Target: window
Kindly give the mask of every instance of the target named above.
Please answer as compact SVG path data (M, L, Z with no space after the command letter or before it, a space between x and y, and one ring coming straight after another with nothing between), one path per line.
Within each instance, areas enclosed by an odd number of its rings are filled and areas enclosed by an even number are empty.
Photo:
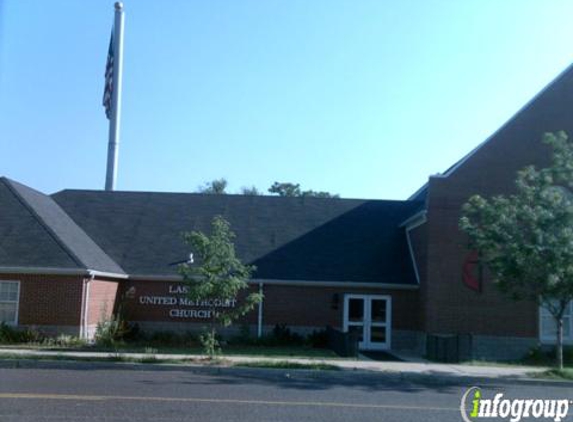
M8 324L17 324L18 311L19 293L20 281L0 281L0 322L4 322Z
M543 342L552 343L556 343L557 333L557 325L552 315L543 305L540 309L540 338ZM564 343L573 343L573 302L570 302L565 311L563 318L563 337Z

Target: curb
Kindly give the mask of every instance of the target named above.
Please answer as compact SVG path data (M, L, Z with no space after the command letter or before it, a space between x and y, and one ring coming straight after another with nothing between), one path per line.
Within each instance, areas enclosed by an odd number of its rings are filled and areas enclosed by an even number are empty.
M196 374L246 376L258 377L263 376L267 379L280 380L289 379L293 380L314 379L351 380L366 384L374 382L381 378L399 383L408 382L432 385L468 386L473 385L512 384L565 386L570 387L573 382L566 380L544 379L532 378L524 376L485 376L449 373L445 372L433 373L411 371L377 370L359 368L339 367L340 370L323 370L300 368L293 369L283 368L263 368L234 366L232 361L227 361L228 365L220 363L194 362L176 363L148 362L150 363L103 361L82 361L81 358L67 357L61 358L37 354L29 355L23 354L21 359L15 358L3 359L0 352L0 369L43 369L86 370L114 370L157 371L184 371Z

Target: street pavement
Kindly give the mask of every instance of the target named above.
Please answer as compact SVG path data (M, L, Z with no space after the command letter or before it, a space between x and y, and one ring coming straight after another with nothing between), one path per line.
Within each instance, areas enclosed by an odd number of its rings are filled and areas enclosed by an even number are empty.
M346 371L323 371L172 366L127 364L32 361L0 361L0 422L83 421L154 421L158 422L187 421L273 421L329 421L404 421L446 422L462 420L459 408L462 395L472 385L480 385L485 396L501 391L506 397L523 398L573 398L572 383L521 381L491 378L478 379L474 378L391 372ZM563 420L573 421L573 409L568 418Z

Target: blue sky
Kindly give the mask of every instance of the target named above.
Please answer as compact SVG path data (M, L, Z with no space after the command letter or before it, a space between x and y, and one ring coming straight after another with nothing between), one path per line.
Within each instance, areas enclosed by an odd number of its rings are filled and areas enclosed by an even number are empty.
M485 139L573 61L573 1L494 0L346 0L172 1L126 0L123 113L117 189L194 192L205 181L225 176L230 183L230 192L252 184L265 191L274 181L297 182L305 189L324 190L355 198L404 199L424 183L429 175L442 171ZM106 55L113 16L113 2L100 0L0 0L0 173L48 193L67 188L102 189L104 184L108 123L101 103Z

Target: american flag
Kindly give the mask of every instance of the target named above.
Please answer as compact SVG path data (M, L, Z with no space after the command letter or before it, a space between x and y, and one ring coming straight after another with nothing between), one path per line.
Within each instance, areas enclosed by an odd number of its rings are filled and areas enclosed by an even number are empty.
M113 80L114 57L113 42L113 32L110 39L106 68L105 73L105 81L103 99L103 104L107 118L110 119L111 112L112 106Z

